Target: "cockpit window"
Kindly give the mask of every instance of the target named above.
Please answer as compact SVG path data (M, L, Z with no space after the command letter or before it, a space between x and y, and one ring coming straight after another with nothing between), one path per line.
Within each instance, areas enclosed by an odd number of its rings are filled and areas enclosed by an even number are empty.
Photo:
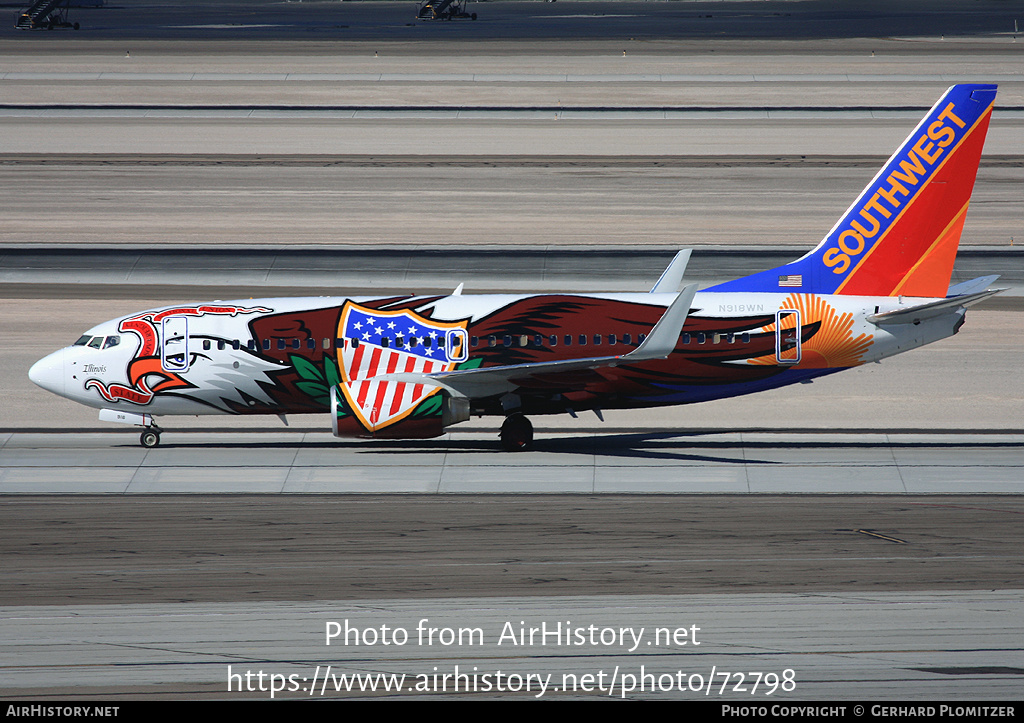
M101 336L97 337L93 337L88 344L89 347L98 349L102 347L103 337Z
M103 349L105 349L119 345L120 338L117 334L106 337L103 345Z
M85 334L79 338L76 342L74 342L73 346L83 346L87 345L91 338L92 338L90 334Z

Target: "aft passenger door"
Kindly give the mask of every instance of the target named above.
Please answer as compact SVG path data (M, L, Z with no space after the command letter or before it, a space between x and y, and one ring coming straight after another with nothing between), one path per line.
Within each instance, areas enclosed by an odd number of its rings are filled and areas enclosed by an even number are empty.
M447 357L449 361L460 362L468 360L468 351L467 336L465 330L461 329L453 329L446 332Z
M801 359L801 333L800 314L799 310L783 309L776 312L776 359L779 364L798 364Z

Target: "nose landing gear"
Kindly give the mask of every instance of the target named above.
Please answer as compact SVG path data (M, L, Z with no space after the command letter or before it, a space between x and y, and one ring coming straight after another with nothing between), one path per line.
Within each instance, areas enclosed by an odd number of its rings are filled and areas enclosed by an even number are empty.
M140 437L140 444L145 448L153 448L158 446L160 442L160 435L163 430L156 424L151 414L131 412L122 410L106 409L101 409L99 413L99 420L144 427Z
M533 442L533 427L530 421L523 414L515 413L507 417L500 430L500 436L502 448L507 451L521 451L529 449Z
M153 425L146 428L140 435L140 445L146 448L154 448L158 446L160 442L160 434L162 430L155 425Z

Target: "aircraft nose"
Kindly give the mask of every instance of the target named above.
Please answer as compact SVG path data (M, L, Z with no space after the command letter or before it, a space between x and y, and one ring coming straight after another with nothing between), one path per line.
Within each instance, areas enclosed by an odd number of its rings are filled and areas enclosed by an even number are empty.
M30 369L28 375L31 381L41 388L61 396L65 395L64 349L51 354L36 362Z

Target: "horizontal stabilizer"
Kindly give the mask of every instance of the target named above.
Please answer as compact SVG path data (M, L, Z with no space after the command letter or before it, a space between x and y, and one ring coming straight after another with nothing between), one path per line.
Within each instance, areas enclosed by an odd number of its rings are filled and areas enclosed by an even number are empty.
M1007 289L991 289L976 293L952 297L933 302L872 315L867 317L867 321L879 325L916 323L952 312L960 308L965 308L993 295L1000 293Z
M595 369L666 358L675 350L697 289L697 283L686 286L664 313L645 340L633 351L622 355L488 367L427 374L411 372L386 374L374 378L386 381L401 381L440 387L457 397L481 398L512 391L518 386L518 381L541 375Z
M950 286L945 297L949 298L957 296L963 296L977 293L985 290L999 279L999 275L991 275L977 278Z

